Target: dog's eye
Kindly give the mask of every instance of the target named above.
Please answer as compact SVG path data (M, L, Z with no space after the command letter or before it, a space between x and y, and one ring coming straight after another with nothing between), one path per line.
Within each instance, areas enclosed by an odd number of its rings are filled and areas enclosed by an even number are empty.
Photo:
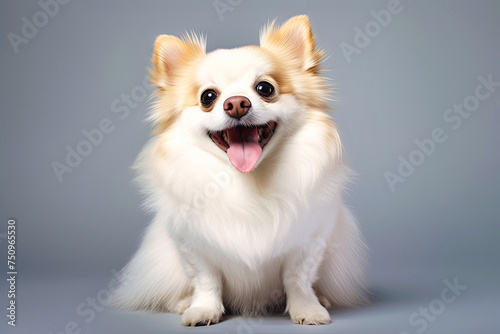
M213 90L212 89L208 89L203 92L200 99L201 103L204 107L208 107L215 101L217 97L217 93Z
M258 83L255 89L259 95L266 98L272 96L275 90L272 84L269 84L271 83L264 81L262 81Z

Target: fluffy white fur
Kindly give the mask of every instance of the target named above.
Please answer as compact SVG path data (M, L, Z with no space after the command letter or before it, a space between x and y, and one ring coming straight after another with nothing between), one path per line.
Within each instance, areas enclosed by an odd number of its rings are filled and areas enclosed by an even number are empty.
M141 246L125 269L125 274L134 278L119 286L112 303L122 309L180 313L182 325L217 323L225 311L253 315L279 310L288 312L294 324L325 324L331 321L326 308L334 306L347 307L366 302L363 281L364 245L355 220L342 201L342 193L351 173L342 163L342 147L336 127L325 110L327 88L317 71L322 53L316 50L307 17L302 16L291 19L279 29L272 25L262 32L260 47L249 47L205 53L203 41L193 37L180 40L170 36L160 37L155 46L152 74L153 82L158 85L157 101L151 118L158 130L137 160L138 181L147 196L146 205L157 215L146 231ZM264 149L257 166L248 174L239 173L229 162L226 154L207 137L207 132L234 126L236 121L225 114L221 105L226 98L235 95L244 95L252 101L252 110L240 121L255 125L277 120L276 132ZM217 87L220 95L211 111L202 111L199 105L190 102L206 87ZM254 89L256 80L266 78L275 84L279 97L271 102L262 100ZM272 77L277 71L283 78Z

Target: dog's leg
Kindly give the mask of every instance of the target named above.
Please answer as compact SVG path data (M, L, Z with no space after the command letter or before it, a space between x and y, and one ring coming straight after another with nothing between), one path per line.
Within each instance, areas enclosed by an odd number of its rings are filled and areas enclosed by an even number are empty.
M325 248L315 242L313 245L296 251L290 254L284 265L283 277L286 296L286 309L289 313L293 323L302 324L312 324L317 325L330 323L330 317L328 312L319 302L312 285L316 278L316 273L323 257L324 249Z
M220 271L199 255L190 250L185 246L181 246L180 250L183 255L184 263L187 269L187 273L191 278L194 291L189 308L186 309L182 315L181 324L185 326L208 325L218 323L224 311L224 307L222 301L222 277Z

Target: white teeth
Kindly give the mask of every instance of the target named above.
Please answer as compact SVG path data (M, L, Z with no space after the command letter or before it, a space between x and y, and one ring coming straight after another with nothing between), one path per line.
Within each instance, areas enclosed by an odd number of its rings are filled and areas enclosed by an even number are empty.
M221 134L222 134L221 137L225 142L227 145L229 141L228 138L227 131L222 131Z
M266 139L266 137L267 137L273 132L268 130L270 130L270 126L267 124L261 124L263 125L258 125L255 127L259 130L257 131L258 135L258 142L260 143ZM225 146L229 147L229 139L228 135L227 130L222 130L217 132L218 137L220 138L221 144L225 144Z

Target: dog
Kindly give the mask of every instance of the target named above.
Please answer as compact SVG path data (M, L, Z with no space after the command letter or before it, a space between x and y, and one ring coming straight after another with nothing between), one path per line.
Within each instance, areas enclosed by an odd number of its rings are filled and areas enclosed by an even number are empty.
M181 38L161 34L155 41L150 77L156 88L150 119L153 125L152 137L138 157L135 166L138 171L137 181L145 195L145 206L156 215L146 231L141 245L122 273L133 279L120 283L111 303L122 310L142 310L181 313L181 324L187 326L218 324L225 312L250 316L264 315L273 312L288 312L293 324L330 324L328 308L357 306L367 301L364 274L365 246L355 219L342 200L342 194L353 175L343 161L343 149L337 127L328 113L331 90L326 78L320 74L324 52L317 48L308 17L297 15L278 27L274 21L260 32L260 45L218 50L206 53L205 39L189 33Z

